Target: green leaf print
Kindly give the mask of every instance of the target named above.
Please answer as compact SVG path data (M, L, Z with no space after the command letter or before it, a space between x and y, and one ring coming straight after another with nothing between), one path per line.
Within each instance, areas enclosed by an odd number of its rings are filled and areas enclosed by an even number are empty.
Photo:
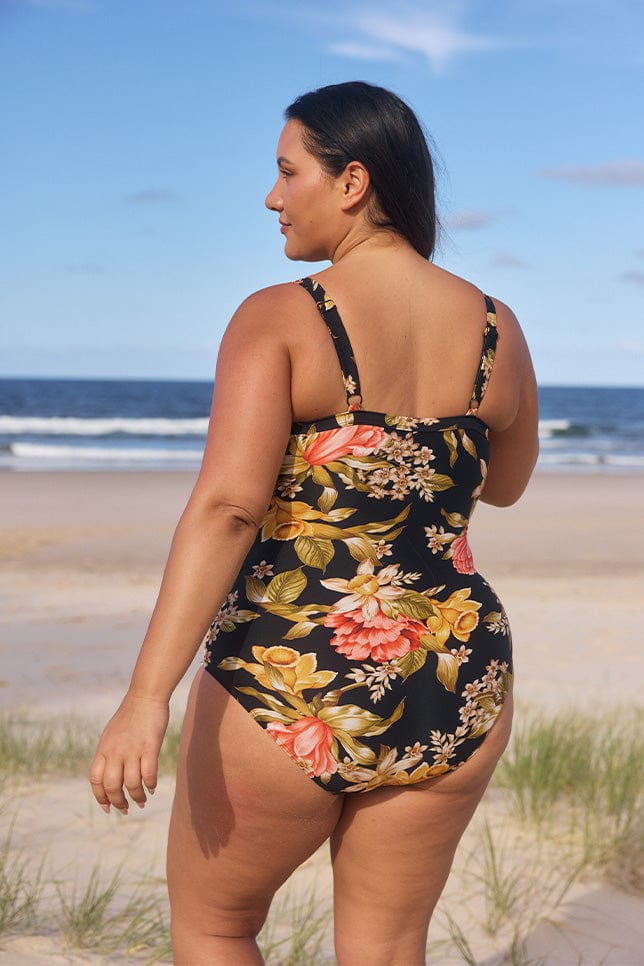
M266 593L269 600L278 603L289 603L295 601L307 586L307 580L301 567L290 571L286 571L277 575L271 580L266 589Z
M283 640L290 640L302 638L308 636L318 625L312 621L302 621L297 623L283 635Z
M409 676L419 670L425 665L427 658L427 650L421 647L414 650L410 651L402 657L396 658L396 664L399 669L402 680L406 680Z
M458 457L458 448L457 450L458 443L456 435L452 429L443 432L443 439L449 450L449 460L450 468L453 467Z
M356 740L349 733L342 730L334 732L342 745L349 754L353 761L357 761L361 764L367 765L376 761L376 754L371 748Z
M223 659L219 662L218 667L224 670L230 671L237 670L244 667L245 662L237 657L232 656Z
M454 486L454 482L448 475L435 473L431 478L430 488L434 491L443 491Z
M438 679L449 692L455 692L457 682L459 666L459 662L456 656L449 653L437 653L438 663L436 673Z
M294 548L298 557L304 565L316 568L324 571L327 565L333 558L335 553L332 541L328 539L304 536L296 538L294 544Z
M338 497L338 491L333 487L325 487L322 492L317 501L317 505L322 512L327 513L331 510Z
M397 608L399 612L408 617L419 620L423 620L435 613L434 608L428 598L421 594L413 591L408 591L393 601L393 606Z
M466 451L472 458L477 459L478 457L477 451L475 446L473 442L464 430L461 430L460 433L463 446Z
M254 603L260 603L264 602L268 599L266 595L266 587L262 581L255 577L247 576L245 580L246 595L249 600Z

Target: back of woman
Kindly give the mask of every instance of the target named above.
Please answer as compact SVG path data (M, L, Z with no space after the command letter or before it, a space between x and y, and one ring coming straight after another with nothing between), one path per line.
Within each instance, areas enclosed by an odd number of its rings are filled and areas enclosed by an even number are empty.
M477 501L510 504L524 491L536 458L536 386L528 352L515 317L504 304L428 262L437 235L431 159L415 116L394 94L354 82L311 92L291 104L278 146L278 178L265 203L278 214L288 258L332 263L324 272L253 294L235 314L221 344L209 434L200 477L177 529L158 601L127 695L101 738L91 777L98 803L128 811L123 785L141 807L156 781L156 758L167 720L167 701L207 630L203 667L194 681L184 724L167 858L176 962L192 963L262 962L255 940L276 889L324 839L331 841L335 897L335 941L338 964L422 964L429 922L459 841L508 739L511 717L512 656L509 626L502 603L473 563L467 533Z

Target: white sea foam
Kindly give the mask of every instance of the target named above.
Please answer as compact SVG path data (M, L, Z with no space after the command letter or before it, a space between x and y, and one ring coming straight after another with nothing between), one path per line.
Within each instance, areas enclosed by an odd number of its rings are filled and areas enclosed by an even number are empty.
M57 435L96 437L120 434L143 436L202 436L206 434L208 426L208 418L171 419L165 418L134 418L120 417L98 418L62 417L25 417L0 415L0 434L9 435L19 435L30 434L59 436Z
M540 452L537 464L541 467L581 468L586 467L596 468L609 467L635 470L644 468L644 455L636 455L584 452L566 450L557 452Z
M571 421L564 419L543 419L539 421L539 435L540 439L547 439L553 436L554 434L566 432L570 429L572 425Z
M32 443L16 442L9 445L9 453L16 459L32 462L45 461L49 463L81 464L92 463L117 464L150 463L183 463L198 464L202 455L199 449L175 449L112 447L90 446L86 447L62 446Z

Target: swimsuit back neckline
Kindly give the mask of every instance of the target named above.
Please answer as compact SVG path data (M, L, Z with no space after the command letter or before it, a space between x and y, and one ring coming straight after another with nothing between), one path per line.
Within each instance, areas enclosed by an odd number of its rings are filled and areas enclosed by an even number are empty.
M422 417L394 415L374 410L362 409L362 398L358 368L351 342L335 302L327 294L320 282L308 276L298 282L313 298L332 339L340 366L347 403L346 413L330 414L314 421L294 423L295 428L315 423L316 428L321 429L323 424L338 425L337 421L353 413L351 422L368 423L373 416L374 425L404 421L421 423L429 427L435 424L450 424L473 418L487 431L487 425L477 414L488 386L492 370L498 336L495 304L487 294L483 295L486 308L486 322L482 337L482 350L468 409L466 413L443 417Z

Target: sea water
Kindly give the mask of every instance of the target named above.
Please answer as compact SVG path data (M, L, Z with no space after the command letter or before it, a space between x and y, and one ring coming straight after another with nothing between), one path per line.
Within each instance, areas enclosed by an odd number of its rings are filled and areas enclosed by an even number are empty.
M0 468L16 470L179 469L196 470L199 466L207 429L212 389L211 382L187 381L42 379L8 378L0 380ZM644 388L614 388L546 386L540 388L540 454L538 468L551 471L644 472Z

